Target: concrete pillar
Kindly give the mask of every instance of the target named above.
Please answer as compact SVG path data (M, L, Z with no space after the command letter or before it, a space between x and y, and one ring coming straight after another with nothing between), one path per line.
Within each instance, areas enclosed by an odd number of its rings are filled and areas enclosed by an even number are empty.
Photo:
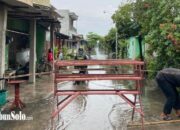
M52 23L50 27L50 47L53 48L54 48L54 24Z
M36 70L36 20L32 20L30 24L30 58L29 69L29 73L32 74L29 78L29 82L31 83L35 83L36 79L36 74L35 76Z
M8 12L6 7L5 6L0 4L0 77L1 79L4 75L5 71L5 48L6 36L7 20L7 12ZM0 89L3 89L4 85L2 84L5 83L0 80Z
M54 72L54 38L55 40L54 31L54 25L55 24L51 23L50 30L50 46L53 52L53 60L52 69Z

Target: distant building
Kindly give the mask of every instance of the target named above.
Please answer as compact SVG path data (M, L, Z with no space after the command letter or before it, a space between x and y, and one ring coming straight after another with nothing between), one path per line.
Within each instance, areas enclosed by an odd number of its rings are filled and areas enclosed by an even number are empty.
M61 33L66 35L70 37L70 38L74 38L72 37L77 35L77 29L76 29L74 24L76 23L74 22L78 20L78 16L73 12L71 12L68 10L58 10L58 12L63 18L59 21L61 21L61 29L60 31Z
M51 33L51 38L49 46L53 47L54 43L54 33L52 32L57 32L57 30L60 30L60 23L58 20L60 17L56 11L57 9L50 5L50 0L0 0L0 57L0 77L3 77L6 72L5 70L15 70L20 67L29 62L29 71L32 75L29 77L29 81L35 83L36 61L39 61L43 55L45 49L46 31L50 29ZM0 81L0 89L4 87L3 82Z
M68 48L68 54L72 55L76 55L78 49L81 48L86 48L83 46L85 46L87 42L84 40L83 35L77 33L77 28L75 26L77 22L78 18L78 15L73 12L69 11L70 10L66 10L62 9L64 10L59 10L57 11L58 13L62 18L60 18L61 26L60 33L56 34L57 40L55 41L58 41L56 45L59 49L60 50L62 51L63 48Z

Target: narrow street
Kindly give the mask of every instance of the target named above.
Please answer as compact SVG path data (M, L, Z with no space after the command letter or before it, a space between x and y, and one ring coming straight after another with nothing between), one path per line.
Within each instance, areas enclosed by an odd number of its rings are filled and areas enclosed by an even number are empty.
M118 96L103 96L89 95L87 96L80 96L69 104L60 114L60 119L57 123L57 129L60 130L117 130L134 130L141 129L136 127L127 129L127 124L131 124L131 120L132 108L126 103ZM159 112L162 108L164 97L159 89L156 85L154 81L145 81L145 84L143 98L143 103L145 115L145 121L150 122L160 121ZM75 90L86 89L117 89L118 87L122 88L127 87L132 84L130 82L126 82L104 81L89 81L86 85L82 86L73 86L73 82L64 83L60 85L60 89L65 90L70 89ZM95 48L96 55L92 55L92 59L107 59L107 55L100 51L99 48ZM174 130L178 130L180 127L179 123L176 125L169 125L163 130L169 130L171 126ZM138 114L135 114L134 122L139 122L140 118ZM157 126L151 126L152 130L156 130L161 128L162 126L155 125ZM106 73L106 71L94 71L89 73L99 74L100 73ZM92 66L97 68L101 66ZM149 128L147 125L148 129L149 130Z
M60 116L61 118L59 124L59 130L65 129L68 130L94 130L98 128L98 130L111 130L119 128L117 127L122 127L122 125L126 125L128 120L123 118L118 118L122 116L124 112L127 112L131 109L124 102L124 101L117 96L101 96L93 95L91 96L80 96L71 103L61 112ZM91 81L86 84L87 85L81 86L73 86L73 83L71 82L61 85L61 89L87 89L85 90L92 89L113 89L117 87L119 87L112 81ZM107 55L104 54L99 51L99 48L96 48L96 55L92 55L92 59L106 59ZM94 73L95 74L106 73L106 71L92 71L94 72L89 72L90 74ZM98 68L101 66L93 66L90 68L95 67L93 68ZM121 85L122 88L122 84L118 84ZM119 110L119 106L121 106L120 108Z
M139 125L138 127L131 125L131 118L132 108L128 105L118 96L98 96L92 95L90 96L80 96L74 100L66 107L62 111L59 115L60 119L56 122L56 130L140 130L141 127ZM9 122L5 121L0 122L0 126L1 130L50 130L51 127L50 118L54 104L53 103L53 79L49 76L45 76L37 81L36 87L31 85L23 84L21 88L21 96L22 100L26 103L26 108L24 108L22 112L28 116L32 116L34 120L26 121L11 121L11 129L9 126ZM163 97L162 93L156 85L154 81L146 80L145 84L143 96L143 104L145 115L145 122L157 122L161 121L159 114L163 105L164 95ZM72 89L76 90L85 89L110 89L127 87L132 84L125 82L103 81L90 81L87 85L81 86L73 86L73 82L70 82L59 85L61 89ZM148 130L179 130L180 125L177 121L177 123L165 123L153 125L147 125L144 127ZM108 56L101 52L96 47L96 54L91 56L94 59L106 59ZM13 88L9 87L9 100L12 100L14 96L14 92ZM138 123L140 118L137 113L134 120ZM10 101L6 106L7 109L11 103ZM177 120L174 114L173 119ZM94 73L99 73L98 71L94 71ZM9 113L8 109L5 113ZM106 73L105 71L103 72L100 73Z
M0 0L0 130L180 130L180 22L180 0L72 0Z

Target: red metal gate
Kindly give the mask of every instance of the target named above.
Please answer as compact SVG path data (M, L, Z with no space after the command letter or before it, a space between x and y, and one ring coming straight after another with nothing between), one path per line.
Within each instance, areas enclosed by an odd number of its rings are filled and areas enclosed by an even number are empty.
M57 99L57 108L53 111L52 115L52 119L53 119L58 115L60 111L68 105L74 99L80 95L116 95L120 96L123 100L133 108L132 116L132 120L133 120L135 111L136 112L138 112L141 116L142 125L142 129L144 130L144 115L142 107L141 99L142 81L144 78L142 69L144 65L144 62L140 61L130 60L72 60L66 61L68 60L64 60L60 61L55 62L55 77L54 84L55 82L54 89L54 94ZM96 89L90 90L58 90L58 86L57 88L58 83L65 81L89 81L92 80L123 80L134 81L135 83L133 89L117 89L109 90L105 89L97 90ZM132 70L134 70L130 73L112 74L65 74L59 73L59 69L62 67L73 66L95 66L93 65L113 66L131 66ZM134 96L134 97L133 101L129 99L126 95L126 94L130 94ZM64 96L66 95L67 97L60 101L58 100L58 96ZM94 70L103 70L107 68L98 68L96 69L91 69L91 71ZM137 103L139 103L141 108L137 108Z

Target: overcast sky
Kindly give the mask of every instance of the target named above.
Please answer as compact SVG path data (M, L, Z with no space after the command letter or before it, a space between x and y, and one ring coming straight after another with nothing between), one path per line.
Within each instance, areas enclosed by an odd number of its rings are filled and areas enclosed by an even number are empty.
M107 34L109 30L113 25L113 21L111 20L111 16L121 3L122 1L126 1L124 0L51 0L52 5L56 7L58 9L68 9L71 11L75 12L79 17L77 23L76 25L75 23L75 27L77 26L78 33L86 35L89 32L93 32L103 35Z

